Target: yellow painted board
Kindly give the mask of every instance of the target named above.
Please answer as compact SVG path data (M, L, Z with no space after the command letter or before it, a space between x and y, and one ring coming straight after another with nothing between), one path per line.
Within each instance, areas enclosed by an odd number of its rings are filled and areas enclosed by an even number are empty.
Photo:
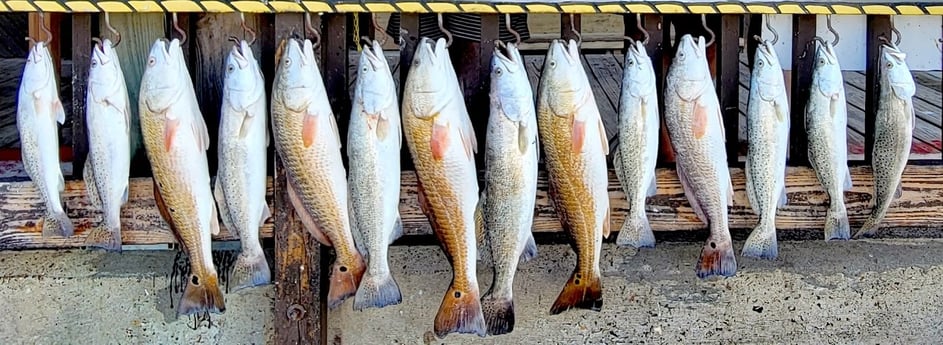
M659 13L667 14L671 14L688 13L687 9L684 6L676 4L657 4L654 6L658 9Z
M402 12L413 13L428 13L429 11L422 3L418 2L397 2L395 6L399 7Z
M367 9L363 6L359 4L351 3L345 4L335 4L335 10L338 12L344 13L351 12L349 13L360 12L367 12Z
M562 12L566 13L585 14L598 13L593 5L579 4L569 4L567 5L561 5L560 8Z
M800 5L796 4L782 4L778 5L779 12L783 14L806 14L806 12Z
M857 8L852 6L844 5L831 5L834 14L845 15L858 15L863 13Z
M805 6L806 12L807 10L809 14L814 14L823 15L832 14L832 10L827 7L828 6L822 5L807 5Z
M738 14L747 13L747 9L742 6L743 5L737 4L717 4L716 6L717 10L721 13L730 14Z
M478 4L459 4L463 12L474 13L495 13L498 11L492 5L486 4L476 3Z
M658 13L658 11L653 7L649 5L645 4L626 4L625 6L627 10L631 13Z
M896 10L902 15L923 15L927 13L922 9L917 6L911 5L899 5L895 6Z
M6 6L6 5L4 2L0 1L0 12L9 12L10 10L10 8Z
M330 4L322 1L303 1L302 3L307 10L311 12L318 13L324 12L327 13L334 12L334 11Z
M34 12L37 10L33 5L26 1L7 1L6 3L12 11L23 12L23 11L28 12Z
M270 1L269 4L273 10L277 13L294 12L304 12L304 7L300 4L293 1ZM253 8L258 8L254 5L247 4L247 10ZM269 11L265 8L264 4L259 3L258 5L263 5L258 9L263 9L267 12ZM241 3L251 3L251 1L244 1ZM233 4L238 10L240 6Z
M527 4L526 7L530 13L560 13L559 9L553 6L545 4Z
M439 13L456 13L461 12L459 8L456 4L452 3L442 2L427 2L426 5L432 12Z
M713 7L706 5L689 5L687 7L690 13L699 14L715 14L718 12Z
M202 0L201 3L207 12L220 13L228 13L233 12L233 8L226 4L220 1L212 1Z
M522 6L518 5L501 4L497 4L496 6L497 10L501 13L526 13L526 11Z
M928 6L927 8L926 6L927 13L933 15L943 15L943 6Z
M747 5L747 7L750 13L757 14L776 14L778 13L776 9L774 7L766 5Z
M866 5L862 7L862 11L863 10L865 14L878 15L895 15L898 13L894 9L889 6L885 5Z
M66 1L65 4L73 12L100 12L99 8L95 6L92 2L88 1Z

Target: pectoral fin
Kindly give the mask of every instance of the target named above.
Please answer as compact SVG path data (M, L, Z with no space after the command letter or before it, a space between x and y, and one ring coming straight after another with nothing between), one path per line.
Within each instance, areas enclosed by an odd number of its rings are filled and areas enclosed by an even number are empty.
M435 160L441 160L444 156L448 148L449 140L449 128L448 124L440 124L437 122L433 123L431 137L431 149L432 155Z
M608 140L605 128L601 118L597 116L597 122L599 134L604 155L608 155L610 151Z
M60 124L64 124L65 118L65 113L63 105L61 101L62 100L56 100L54 101L52 110L56 117L56 121Z
M578 120L574 117L572 125L571 142L572 140L572 152L577 153L582 152L582 150L585 138L586 126L585 122Z
M166 119L164 126L164 145L165 151L170 151L173 145L174 139L180 123L179 119Z
M316 135L317 129L317 119L314 115L310 114L306 114L303 120L302 135L302 139L304 147L310 147L314 143Z

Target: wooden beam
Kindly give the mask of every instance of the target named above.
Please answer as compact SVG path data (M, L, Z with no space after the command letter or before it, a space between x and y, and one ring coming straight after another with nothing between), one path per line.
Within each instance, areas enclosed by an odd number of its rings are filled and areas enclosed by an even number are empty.
M804 121L805 106L808 101L815 59L815 46L812 42L816 34L816 15L793 15L793 27L791 85L790 124L788 162L792 166L809 166L808 147L808 138L805 131Z
M48 45L54 66L57 83L61 75L61 28L60 24L62 17L62 13L44 13L41 19L39 13L28 13L29 32L29 36L37 41L46 40L46 34L42 29L43 25L52 33L52 38Z
M70 116L72 120L73 178L82 179L84 171L84 166L88 153L88 138L86 128L86 97L92 47L92 15L87 13L77 13L72 16L72 87L72 107Z
M83 246L85 232L98 222L100 215L87 199L83 181L68 181L63 195L70 216L76 225L76 236L67 239L55 238L43 239L40 232L32 227L44 211L40 197L31 182L16 182L0 183L0 218L7 220L0 224L0 250L47 248L78 248ZM282 301L301 289L316 297L314 285L301 287L302 275L317 274L311 252L318 250L317 246L303 250L310 243L314 243L298 222L285 196L270 187L268 192L274 201L275 221L263 227L262 238L276 237L276 260L279 285L276 315L281 320L275 325L289 325L285 312L288 306L299 302ZM943 227L943 213L939 212L939 205L943 203L943 166L923 166L911 165L903 172L903 196L892 205L881 227L913 229L930 229ZM824 216L828 206L828 197L818 181L813 170L807 167L788 167L786 177L788 204L778 212L777 229L781 231L819 231L824 225ZM129 202L122 212L123 244L149 244L176 243L157 211L153 199L151 178L133 178L131 184ZM646 206L653 231L689 231L706 229L687 202L674 169L659 168L657 172L658 194L649 198ZM860 166L850 169L855 186L844 195L852 228L858 228L870 213L870 196L873 191L873 178L869 167ZM417 181L414 172L403 172L400 210L406 235L431 235L432 231L416 197ZM730 168L735 191L734 206L729 208L730 228L736 230L749 230L755 226L757 219L749 205L745 189L745 178L742 168ZM561 232L560 224L548 199L546 173L539 173L534 232ZM612 210L612 229L620 229L628 206L614 172L610 172L609 193ZM215 240L237 240L236 236L223 227ZM275 184L284 186L284 175L278 175ZM298 324L292 320L291 327L314 327ZM309 315L317 309L305 308ZM301 299L302 305L314 302ZM292 337L298 333L282 333Z
M274 199L275 271L276 296L275 301L275 344L326 344L325 309L321 285L322 275L322 248L303 227L293 209L286 191L286 175L280 159L275 157ZM282 13L275 16L275 40L279 42L289 37L292 32L304 32L303 15L295 13ZM321 28L319 15L312 15L312 27Z
M404 87L418 42L420 38L419 34L420 24L419 14L413 13L399 13L400 25L400 29L407 30L403 38L404 44L400 52L399 69L399 81L398 98L402 105ZM413 162L408 149L404 146L401 152L401 168L404 170L410 170L414 169ZM393 38L400 37L395 34Z
M877 108L877 101L880 96L880 91L878 85L878 75L882 42L880 41L879 37L884 37L890 40L894 38L891 35L891 20L890 16L884 15L867 15L866 44L866 90L865 107L864 111L865 115L865 151L864 156L865 164L871 164L874 142L875 124Z
M714 44L717 48L716 58L717 62L716 85L719 95L719 99L726 135L726 148L728 164L733 165L739 165L739 122L740 118L739 107L739 92L740 88L739 81L739 48L740 28L739 23L740 15L730 14L722 14L720 18L719 28L715 29L716 39Z
M342 143L346 143L351 107L351 102L348 90L349 70L349 61L347 39L347 20L348 14L325 14L322 19L323 23L322 41L320 46L321 50L321 69L330 104L338 125L338 132ZM347 167L347 160L346 149L342 149L343 164Z
M761 14L751 14L744 17L747 34L745 40L748 65L752 71L755 57L755 53L758 47L759 42L752 38L756 35L762 36L764 21L764 16Z

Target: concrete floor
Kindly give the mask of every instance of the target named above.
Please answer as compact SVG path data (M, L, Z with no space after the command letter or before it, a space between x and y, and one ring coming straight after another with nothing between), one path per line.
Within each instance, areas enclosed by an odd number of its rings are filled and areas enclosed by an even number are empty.
M907 240L832 242L810 241L781 243L779 260L770 262L738 258L740 270L736 278L701 281L694 276L692 267L701 246L693 243L663 243L653 250L635 251L605 245L603 259L605 300L602 312L572 311L552 317L547 312L576 261L573 252L565 245L540 245L537 260L521 265L516 284L517 325L511 335L483 338L455 334L438 341L432 335L432 321L452 274L440 249L434 246L394 247L390 262L405 297L401 305L355 313L348 302L329 314L329 342L349 344L407 344L440 343L458 344L637 343L886 343L931 344L943 339L943 240ZM270 344L273 335L272 310L274 291L272 286L226 295L227 313L213 318L214 328L191 329L192 321L185 318L175 320L170 305L169 280L174 254L168 251L130 252L120 255L76 251L68 252L0 252L0 344L120 343L125 344L157 343ZM480 273L483 292L491 280L487 268Z

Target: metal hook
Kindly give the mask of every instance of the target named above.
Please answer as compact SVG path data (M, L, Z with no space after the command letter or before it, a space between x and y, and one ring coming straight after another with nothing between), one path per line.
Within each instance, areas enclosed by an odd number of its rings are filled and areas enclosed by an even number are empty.
M257 35L255 31L247 26L245 18L244 13L240 12L241 26L245 39L245 35L248 34L252 38L248 41L248 45L252 45L256 40L257 39Z
M46 37L42 42L48 46L53 39L52 34L46 24L44 14L42 11L39 11L38 14L40 18L40 28L43 32ZM32 37L28 37L25 39L31 42L31 43L36 44L37 42Z
M778 42L779 38L778 32L772 27L771 22L769 19L768 14L764 15L764 19L765 25L767 28L774 36L773 41L769 44L774 45Z
M178 32L181 36L180 45L183 46L183 45L187 40L187 36L186 32L179 27L177 12L173 12L172 15L172 21L174 30Z
M943 38L937 38L939 39L935 40L936 47L942 52L943 52L943 46L941 46L941 43L943 43Z
M320 44L321 36L320 34L313 26L310 14L310 12L305 12L304 21L304 25L306 30L310 32L315 38L315 42L313 42L313 48L317 48Z
M646 44L649 40L650 36L648 32L643 28L641 18L641 13L636 13L637 18L636 21L636 28L643 34L643 38L642 45ZM629 36L623 36L623 38L629 42L634 45L636 40Z
M709 47L710 46L714 43L715 39L715 34L708 26L706 20L706 15L702 13L702 17L701 19L703 28L709 33L711 37L710 39L705 46L705 47Z
M515 45L518 46L521 44L522 40L520 34L512 28L511 23L511 18L510 13L505 13L505 23L508 30L515 38Z
M893 18L894 17L891 17L890 22L890 28L892 32L891 36L896 35L896 39L894 43L892 44L891 44L889 39L882 34L878 37L878 39L888 45L894 46L896 49L896 46L900 44L901 39L901 35L894 25Z
M577 42L576 42L578 46L581 45L582 41L582 37L580 33L575 29L575 15L571 12L569 16L570 20L570 29L573 34L577 37Z
M121 35L110 23L110 16L108 12L104 13L105 24L107 29L115 36L115 40L112 44L112 48L117 47L119 44L121 40Z
M832 43L833 46L836 46L840 40L840 37L836 30L833 28L831 19L831 15L826 15L826 21L827 27L830 32L834 37L834 39ZM824 45L824 40L823 43Z
M405 29L401 28L400 29L400 35L397 43L398 43L400 49L402 50L406 45L406 41L405 37L407 37L409 33L409 31Z
M438 21L438 26L440 30L447 38L446 47L450 47L452 43L453 39L451 32L450 32L444 28L443 20L443 16L440 12L437 19Z
M372 13L371 15L372 25L374 29L375 35L376 36L381 34L384 38L380 43L381 46L385 44L388 40L390 37L380 25L376 18L376 13ZM368 37L365 41L369 42L369 38Z

